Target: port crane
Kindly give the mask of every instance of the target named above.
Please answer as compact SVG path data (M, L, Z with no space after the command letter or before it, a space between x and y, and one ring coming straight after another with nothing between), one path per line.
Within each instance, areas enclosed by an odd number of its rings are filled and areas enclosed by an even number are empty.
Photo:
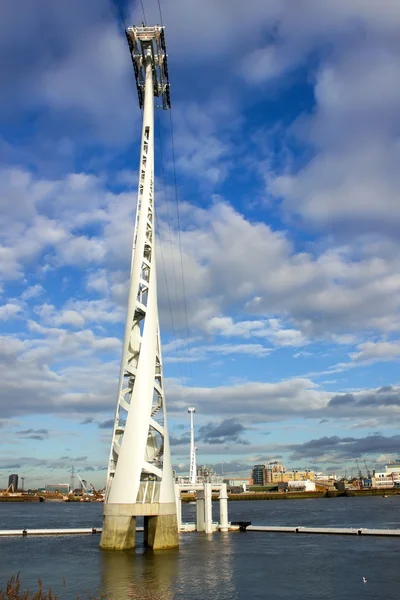
M7 496L15 492L14 488L14 484L12 483L8 486L7 490L3 491L2 494L3 496Z
M366 461L364 458L364 463L366 468L368 479L371 479L372 475L371 477L371 472L367 465Z
M98 499L102 499L103 497L101 493L97 491L92 483L90 483L90 485L93 491L94 496Z

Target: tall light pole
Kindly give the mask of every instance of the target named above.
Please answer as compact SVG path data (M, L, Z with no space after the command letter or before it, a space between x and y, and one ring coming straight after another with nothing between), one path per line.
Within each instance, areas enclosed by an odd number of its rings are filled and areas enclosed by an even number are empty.
M188 413L190 413L190 458L189 479L191 484L195 484L197 481L197 475L196 454L196 450L194 436L194 419L195 407L188 407Z
M145 516L145 543L155 549L178 546L178 535L174 484L171 461L164 389L157 298L154 186L154 96L161 98L163 109L168 109L170 105L167 59L163 27L158 26L128 27L126 32L136 80L140 107L144 109L140 152L137 206L130 276L129 296L120 370L116 409L109 460L102 535L100 544L102 548L120 550L135 547L136 516Z

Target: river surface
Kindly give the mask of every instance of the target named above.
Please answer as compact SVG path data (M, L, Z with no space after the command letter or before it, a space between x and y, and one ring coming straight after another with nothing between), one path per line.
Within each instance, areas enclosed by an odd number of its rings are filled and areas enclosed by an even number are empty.
M194 533L182 534L179 550L154 553L144 548L139 532L136 550L119 553L101 551L98 547L99 535L76 536L0 538L0 590L11 575L20 572L22 587L34 590L39 575L45 588L51 588L61 600L86 599L91 594L113 600L139 599L144 600L251 600L265 599L282 600L317 600L346 599L400 600L400 538L316 535L255 532L216 534L209 536ZM253 525L332 526L400 528L400 496L383 497L229 502L229 520L251 520ZM0 503L0 529L101 527L103 505L94 503ZM189 522L195 519L195 504L183 505L183 520ZM213 503L214 520L218 517L217 503Z

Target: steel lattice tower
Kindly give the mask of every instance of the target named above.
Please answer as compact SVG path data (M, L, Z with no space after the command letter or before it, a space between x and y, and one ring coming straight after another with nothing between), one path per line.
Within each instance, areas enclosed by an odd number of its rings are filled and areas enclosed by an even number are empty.
M145 542L154 548L178 546L178 536L174 484L171 462L164 390L157 298L154 189L154 97L161 97L163 109L170 108L169 84L164 29L159 26L130 27L126 31L137 85L140 107L144 109L140 155L137 207L130 277L129 297L119 380L117 403L108 469L101 547L111 549L125 549L135 546L135 516L145 516Z

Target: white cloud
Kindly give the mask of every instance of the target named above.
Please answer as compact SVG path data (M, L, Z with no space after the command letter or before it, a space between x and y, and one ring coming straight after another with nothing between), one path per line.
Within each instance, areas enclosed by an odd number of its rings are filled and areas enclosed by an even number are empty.
M274 177L267 173L269 190L283 198L283 204L289 214L298 213L308 226L329 231L352 240L355 234L380 232L391 235L397 243L397 232L400 221L400 208L397 199L397 192L400 182L398 167L400 148L397 131L400 120L399 102L400 98L399 69L400 46L385 36L381 38L357 40L350 46L339 47L329 62L323 61L319 69L315 86L316 105L312 114L299 120L291 132L300 142L313 146L314 158L303 167L294 172L289 164Z
M306 344L307 340L300 331L282 326L279 319L239 321L234 322L231 317L214 317L209 320L207 327L209 331L227 337L243 337L248 338L253 337L266 338L277 346L301 346Z
M74 0L64 5L42 0L34 7L28 0L18 0L12 6L3 8L0 15L1 53L13 58L1 65L1 78L8 81L7 90L2 95L1 102L3 115L13 115L22 110L41 110L40 120L47 124L50 120L49 137L58 139L47 151L48 155L60 152L59 143L61 135L84 138L91 144L100 139L113 143L130 140L139 114L132 111L134 77L124 37L119 30L119 23L110 4L103 0L89 0L84 3ZM32 64L27 65L25 57L34 53ZM29 38L36 39L34 50L30 45Z
M386 341L374 342L370 341L357 345L357 352L350 353L351 360L355 362L371 362L393 360L400 357L400 341Z
M251 222L218 198L207 211L182 202L182 251L188 320L193 331L219 330L222 335L235 331L234 335L264 337L276 346L302 346L313 336L347 335L369 329L385 332L400 330L400 290L399 249L392 244L368 238L356 244L324 249L317 255L296 251L284 231L275 231L262 222ZM4 259L1 264L11 279L21 275L25 267L49 249L45 263L53 268L65 264L84 267L93 262L99 265L100 271L89 273L88 289L105 294L124 307L127 293L127 272L132 241L135 203L131 194L112 195L101 180L81 174L67 177L61 182L36 181L20 172L17 178L18 196L24 204L32 197L34 219L24 222L13 220L2 229ZM184 302L180 270L180 249L177 236L170 238L168 225L163 221L160 226L164 252L158 254L159 270L160 313L163 326L171 327L168 296L163 272L165 268L175 327L178 333L185 329ZM80 208L86 197L94 212L92 227L97 227L97 234L89 238L80 234ZM243 313L258 315L254 320L217 321L233 309L241 308ZM52 218L38 212L45 206L47 210L54 205ZM54 204L54 185L61 193L61 202ZM75 306L71 303L66 309L82 313L83 305ZM8 173L8 190L15 191L10 182L14 177ZM109 322L122 319L119 313L114 317L108 315ZM89 212L83 221L90 223ZM112 307L101 309L110 314ZM64 203L68 193L72 199Z
M104 269L100 269L88 274L86 286L88 291L93 291L103 295L107 296L109 292L109 284L106 271Z
M107 299L93 300L76 300L72 298L60 309L56 309L53 305L45 304L35 307L35 313L39 315L42 321L53 326L68 325L79 328L89 323L109 323L113 324L123 322L125 318L125 314L123 310Z
M177 346L174 342L170 342L164 349L164 363L181 362L193 362L206 359L215 354L223 356L231 356L235 355L242 356L253 356L261 358L269 355L273 350L260 344L231 344L213 345L189 347L191 349L186 351L187 342L183 346L178 342ZM182 352L182 347L185 350Z
M22 307L17 303L12 301L0 306L0 320L6 321L7 320L11 320L16 317L19 316L22 311Z
M366 240L359 244L324 249L316 256L295 250L283 232L273 230L264 223L248 221L225 203L217 202L208 211L197 209L191 211L192 223L182 233L183 257L190 323L193 330L210 328L246 336L260 327L266 316L283 317L283 323L289 315L293 327L279 326L279 333L269 324L261 335L270 335L277 344L300 345L310 336L352 335L362 330L398 331L400 327L400 289L399 250L388 253L387 248ZM233 321L218 321L232 307L257 316L254 325L249 321L239 321L234 326ZM168 281L173 282L172 265L164 260ZM166 298L161 277L161 297Z
M44 288L39 284L34 284L36 285L29 286L21 295L21 299L26 301L31 299L36 298L46 292L45 291Z

